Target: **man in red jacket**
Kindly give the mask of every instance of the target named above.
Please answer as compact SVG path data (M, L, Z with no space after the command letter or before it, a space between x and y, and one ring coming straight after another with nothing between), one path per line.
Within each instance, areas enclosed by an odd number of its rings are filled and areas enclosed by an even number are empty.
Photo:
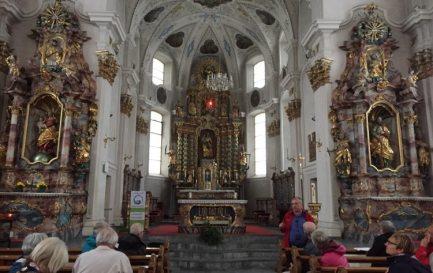
M417 259L424 265L428 267L430 267L429 261L429 257L432 252L433 254L433 224L431 224L428 228L423 239L420 241L420 245L415 254Z
M295 246L298 247L303 247L306 243L308 239L306 235L303 230L303 224L306 222L314 222L313 217L308 212L304 210L301 198L297 197L293 197L291 201L291 210L286 213L282 221L279 226L280 230L285 233L283 240L283 247Z

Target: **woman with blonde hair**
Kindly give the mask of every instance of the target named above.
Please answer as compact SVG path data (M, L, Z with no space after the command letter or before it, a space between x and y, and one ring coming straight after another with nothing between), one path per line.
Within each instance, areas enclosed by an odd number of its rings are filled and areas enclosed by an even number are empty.
M401 233L395 233L389 238L385 244L386 246L386 253L391 256L387 258L389 266L388 273L398 273L402 272L407 273L431 273L430 269L425 266L421 263L413 256L414 252L414 246L412 241L409 236Z
M68 254L68 250L64 242L60 239L56 237L52 237L44 240L39 243L30 254L30 259L36 264L39 273L55 273L61 269L68 261L69 257Z
M27 235L24 239L21 247L23 254L23 256L21 257L13 263L9 271L9 273L15 273L19 271L22 269L27 268L24 270L36 271L34 263L29 259L30 252L31 253L37 244L48 237L45 233L32 233Z

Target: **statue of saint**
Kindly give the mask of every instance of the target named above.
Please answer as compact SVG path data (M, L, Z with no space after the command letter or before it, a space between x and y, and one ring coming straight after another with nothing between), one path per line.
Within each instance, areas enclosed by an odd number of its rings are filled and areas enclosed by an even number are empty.
M419 167L422 173L428 173L428 168L430 164L431 160L430 159L430 155L428 151L425 146L420 146L418 150Z
M388 128L383 122L381 117L378 117L377 124L373 127L372 134L373 137L370 144L371 156L375 165L380 168L385 168L390 167L394 157L394 152L391 146L390 141L391 132Z
M212 139L209 132L207 132L202 136L201 143L202 147L203 157L207 158L211 158L214 156Z
M335 161L336 169L338 174L348 176L350 175L351 171L352 156L349 147L349 141L345 139L340 139L337 144L337 147Z
M13 55L9 55L5 60L5 61L9 68L9 75L14 79L18 78L20 73L19 69L16 63L16 57Z
M59 133L56 127L57 123L57 119L53 116L49 116L45 121L45 128L43 128L38 137L37 142L37 147L39 152L46 154L53 154L55 151L59 135Z

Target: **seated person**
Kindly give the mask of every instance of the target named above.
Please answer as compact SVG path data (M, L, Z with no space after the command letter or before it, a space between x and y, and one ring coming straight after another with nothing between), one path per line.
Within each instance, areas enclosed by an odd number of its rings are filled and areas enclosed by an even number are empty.
M100 230L97 235L96 238L97 247L94 249L85 253L80 254L73 265L72 273L91 273L100 272L107 273L111 272L126 273L132 273L133 271L128 257L122 252L115 250L115 247L118 242L118 235L111 227L107 227Z
M33 250L37 244L48 237L45 233L32 233L27 235L24 239L21 247L23 254L23 256L14 262L11 267L9 271L9 273L15 273L21 271L25 267L29 268L24 270L36 271L37 270L35 265L28 257Z
M385 220L380 223L382 232L379 236L375 237L373 244L369 251L367 252L366 256L389 256L386 252L386 248L385 244L388 240L394 233L396 229L394 225L391 221ZM371 264L374 267L388 267L388 263L386 262L376 262Z
M316 230L316 225L312 222L305 222L303 225L303 229L305 234L307 237L307 242L305 245L303 249L303 255L314 256L319 256L322 254L321 252L314 244L311 237L312 233ZM303 261L302 264L302 272L305 273L309 271L310 269L309 262L307 261Z
M347 252L345 246L328 237L324 232L320 231L314 231L312 235L312 240L315 246L323 253L319 261L321 266L340 267L350 267L347 258L343 255Z
M96 237L99 231L104 228L109 227L109 224L105 222L97 222L94 227L93 230L93 234L87 237L85 241L82 246L81 251L83 253L91 250L96 248Z
M414 257L413 258L414 246L412 240L407 235L400 233L395 233L390 237L386 243L386 253L391 256L387 258L389 266L388 273L431 273L430 269L426 266L422 264Z
M45 239L36 245L36 246L30 255L30 259L35 263L38 270L32 272L44 273L55 273L62 269L64 265L68 263L69 257L68 250L65 243L60 239L56 237L51 237ZM26 271L31 272L33 271Z
M145 255L146 246L142 240L143 230L143 226L139 223L135 223L131 225L130 229L130 233L120 238L118 244L119 244L117 249L127 255L127 256L132 255Z
M433 224L431 224L427 229L423 238L420 242L419 248L417 250L415 255L418 260L424 265L429 267L430 266L429 261L429 257L433 251Z

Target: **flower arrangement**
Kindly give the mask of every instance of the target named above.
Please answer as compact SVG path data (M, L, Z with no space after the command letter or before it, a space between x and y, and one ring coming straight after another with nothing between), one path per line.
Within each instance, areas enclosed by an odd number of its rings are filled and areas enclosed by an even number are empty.
M23 192L24 189L26 185L25 183L21 181L17 181L15 185L15 190L18 192Z
M45 182L46 181L41 180L36 183L36 187L39 192L44 192L48 186L47 185Z

